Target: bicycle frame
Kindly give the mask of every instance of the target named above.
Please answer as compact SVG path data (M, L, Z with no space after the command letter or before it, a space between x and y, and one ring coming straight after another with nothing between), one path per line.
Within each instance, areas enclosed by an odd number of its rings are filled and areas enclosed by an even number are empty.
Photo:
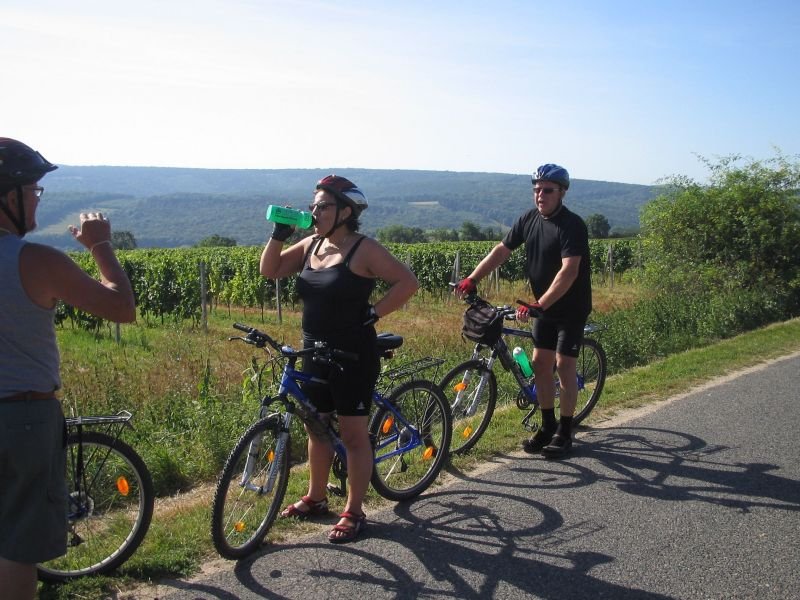
M262 398L259 416L263 418L271 414L279 414L269 409L271 405L278 402L283 405L284 411L281 415L281 430L276 444L275 455L264 486L256 486L250 483L255 463L260 451L261 437L254 439L250 447L243 471L240 486L260 494L266 494L271 492L277 478L279 466L288 443L291 424L297 411L296 405L289 398L295 398L305 415L301 419L313 430L315 426L324 426L324 430L320 427L319 435L329 440L344 470L341 477L343 490L346 476L346 449L332 421L323 418L302 390L299 384L306 383L327 385L328 381L295 369L297 356L288 356L282 371L278 394L275 398L267 395ZM377 407L389 411L392 415L394 420L402 425L397 434L386 438L375 448L380 449L396 444L394 450L375 458L375 462L379 463L407 452L424 444L420 434L385 396L376 389L373 392L373 401ZM291 347L286 347L287 351L292 352Z
M523 409L528 407L532 407L523 420L523 425L529 428L529 423L539 406L535 375L530 378L526 378L513 358L504 336L509 335L533 341L533 333L529 330L510 327L504 325L501 330L501 336L496 343L491 346L476 344L470 359L482 361L489 372L493 369L495 362L499 359L504 369L512 373L519 388L524 397L518 400L518 406ZM482 377L476 390L472 395L472 403L465 411L468 416L474 414L480 401L484 387L488 384L486 378ZM595 325L589 324L584 327L584 334L590 334L602 329ZM580 371L577 375L577 385L579 391L585 389L585 381ZM457 392L453 408L457 407L461 401L461 392ZM560 387L556 377L556 397L559 397ZM489 355L485 356L485 350L489 350ZM466 380L464 384L470 382Z

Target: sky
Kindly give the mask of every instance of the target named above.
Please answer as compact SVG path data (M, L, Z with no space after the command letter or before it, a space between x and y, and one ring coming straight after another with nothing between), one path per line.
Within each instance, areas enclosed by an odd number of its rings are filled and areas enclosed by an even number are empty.
M543 162L566 166L573 178L646 184L677 174L703 182L709 174L705 161L735 155L759 160L800 154L800 3L795 0L526 1L177 0L4 0L0 7L0 135L24 141L56 164L230 168L340 168L415 169L466 172L530 173Z

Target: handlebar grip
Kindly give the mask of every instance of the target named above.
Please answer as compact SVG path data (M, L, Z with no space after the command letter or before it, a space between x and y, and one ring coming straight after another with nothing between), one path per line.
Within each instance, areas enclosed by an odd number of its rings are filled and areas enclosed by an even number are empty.
M242 331L246 333L250 333L253 329L253 328L243 324L237 322L233 324L233 327L238 330Z
M537 318L541 318L544 314L541 308L528 303L522 300L518 299L517 298L516 303L529 309L530 314Z

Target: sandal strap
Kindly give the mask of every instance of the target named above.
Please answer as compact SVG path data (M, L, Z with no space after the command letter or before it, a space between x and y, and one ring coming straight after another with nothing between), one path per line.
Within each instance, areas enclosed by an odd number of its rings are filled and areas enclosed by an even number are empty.
M366 520L366 515L367 514L363 513L359 515L354 513L350 511L344 511L338 517L350 520L356 523Z
M319 507L327 506L328 502L327 497L324 497L322 500L318 501L313 500L311 497L306 495L301 497L301 501L308 506L312 510Z

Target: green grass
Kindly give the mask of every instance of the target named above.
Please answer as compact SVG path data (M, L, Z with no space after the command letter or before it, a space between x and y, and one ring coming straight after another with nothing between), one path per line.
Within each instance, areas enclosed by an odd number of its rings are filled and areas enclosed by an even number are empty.
M153 522L142 547L113 577L89 578L60 585L41 585L41 599L110 598L120 589L166 577L188 576L197 571L204 560L217 557L210 543L210 506L214 481L228 452L258 409L254 398L242 399L244 371L254 353L252 347L226 342L234 319L251 323L288 342L297 343L299 325L296 313L285 313L281 326L271 313L262 324L259 313L230 313L222 309L212 318L207 335L198 328L178 326L150 327L135 325L122 327L122 343L118 346L108 331L97 337L68 329L59 333L63 360L64 386L71 405L84 414L131 409L137 429L124 437L142 455L156 479L160 493ZM726 373L800 350L800 318L732 338L709 347L688 351L608 378L599 406L586 422L590 426L623 409L663 399ZM418 302L384 320L381 328L405 335L409 341L397 362L429 354L446 358L437 375L440 380L448 368L467 358L472 348L460 340L461 305L452 301ZM501 369L497 370L501 393L496 414L483 438L469 455L453 458L451 469L466 471L482 464L494 453L516 450L525 434L519 423L524 414L513 405L513 390ZM286 539L310 530L314 525L278 521L268 539ZM305 493L305 472L291 478L286 503ZM387 503L370 491L366 510L371 511ZM497 301L513 297L517 290L503 289ZM333 511L343 507L342 500L333 498ZM295 438L302 453L302 440Z

